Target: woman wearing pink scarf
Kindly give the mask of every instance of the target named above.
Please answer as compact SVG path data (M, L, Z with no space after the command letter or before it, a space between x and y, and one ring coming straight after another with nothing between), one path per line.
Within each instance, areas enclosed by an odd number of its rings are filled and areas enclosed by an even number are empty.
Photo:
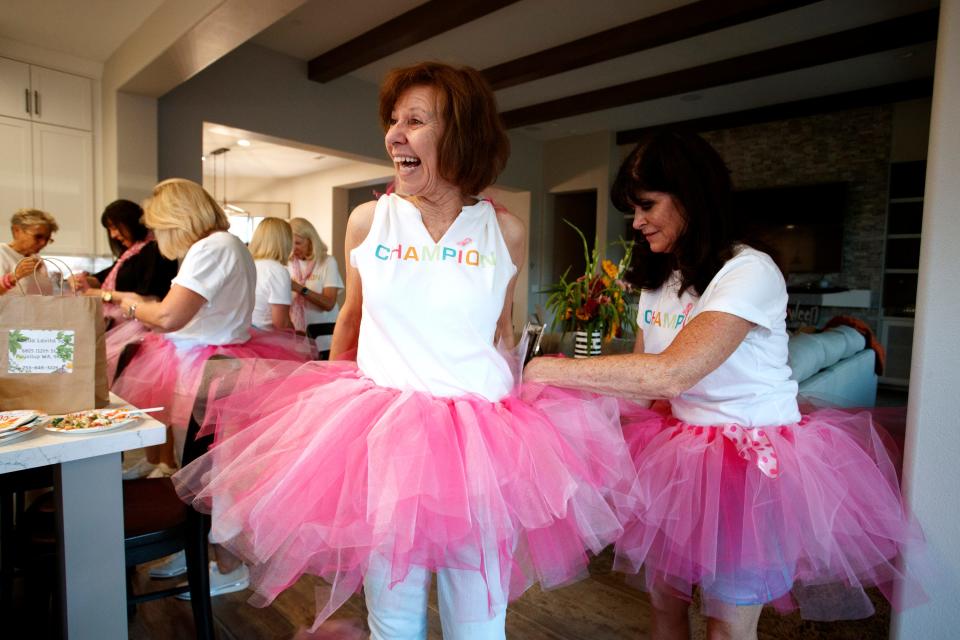
M293 232L293 253L288 265L292 280L291 287L294 294L290 312L293 325L297 331L309 333L307 327L316 324L335 323L339 310L337 298L344 285L335 258L327 254L327 248L310 222L302 218L294 218L289 221ZM328 357L332 335L317 335L315 341L322 360Z
M116 259L113 265L95 274L81 273L73 278L74 288L88 295L102 295L108 300L112 291L126 291L161 300L169 291L171 280L177 275L178 262L162 257L151 232L142 224L143 209L137 204L127 200L116 200L106 207L101 216L101 223L108 233L112 251ZM116 305L104 305L104 312L108 320L108 329L123 322L122 314L116 312Z

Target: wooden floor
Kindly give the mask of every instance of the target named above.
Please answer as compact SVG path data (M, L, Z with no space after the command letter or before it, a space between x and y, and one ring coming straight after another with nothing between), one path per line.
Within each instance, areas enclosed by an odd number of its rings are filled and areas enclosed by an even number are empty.
M609 572L611 554L605 553L593 560L590 578L565 588L547 592L534 588L509 607L507 619L507 637L513 639L548 640L611 640L648 638L650 606L646 595L626 585L621 575ZM314 577L303 578L267 608L257 609L246 603L249 591L224 595L213 599L218 638L222 640L357 640L369 637L365 622L366 612L362 597L354 596L314 635L306 633L314 617ZM880 640L888 637L889 614L883 606L881 612L867 620L833 623L814 623L765 611L759 627L759 639L764 640L800 639L807 640ZM141 605L129 626L130 640L181 640L193 637L192 618L188 602L168 598ZM429 610L430 627L429 640L438 640L442 637L434 593ZM694 615L694 639L706 637L699 617ZM142 566L139 579L142 585L150 587L165 583L148 579Z

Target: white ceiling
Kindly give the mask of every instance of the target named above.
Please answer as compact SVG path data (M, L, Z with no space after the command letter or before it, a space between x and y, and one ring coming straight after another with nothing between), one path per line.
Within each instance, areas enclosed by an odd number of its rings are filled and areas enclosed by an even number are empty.
M332 155L327 151L296 143L271 139L255 133L212 123L204 123L203 138L203 172L206 177L216 172L221 177L226 170L229 177L251 177L284 179L322 171L327 171L350 164L352 160ZM213 155L214 150L226 148L229 152ZM238 140L247 140L250 146L240 146Z
M823 0L797 9L498 91L496 95L503 111L708 63L936 7L938 0ZM602 130L615 131L730 112L932 76L935 51L930 44L907 48L697 92L691 96L674 96L520 128L519 133L543 140ZM377 85L387 69L421 60L434 59L485 68L689 3L685 0L523 0L360 68L350 76ZM139 25L163 4L158 15L177 6L170 0L1 0L0 37L103 62ZM251 39L258 45L307 61L421 4L424 0L309 0ZM283 151L266 146L281 175L291 173L297 157L313 162L310 149ZM253 168L256 156L248 149L244 154ZM238 172L245 171L237 153L236 163Z
M2 0L0 12L0 36L23 43L97 62L103 62L166 0Z

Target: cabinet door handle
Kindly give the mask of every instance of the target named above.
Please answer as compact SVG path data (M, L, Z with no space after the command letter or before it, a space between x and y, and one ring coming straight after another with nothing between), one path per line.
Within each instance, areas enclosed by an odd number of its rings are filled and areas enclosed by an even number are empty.
M39 92L35 90L34 93L34 102L35 113L38 117L41 115L40 104L40 99Z
M25 107L27 114L31 114L31 98L29 89L25 89Z

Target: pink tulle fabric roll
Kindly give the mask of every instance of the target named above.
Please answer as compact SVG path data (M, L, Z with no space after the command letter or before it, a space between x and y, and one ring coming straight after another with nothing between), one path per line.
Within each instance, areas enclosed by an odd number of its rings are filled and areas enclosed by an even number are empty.
M490 589L516 597L535 582L550 589L586 576L588 551L598 552L622 534L619 514L634 511L629 494L635 472L622 437L616 400L605 398L584 399L557 389L525 386L496 404L475 395L441 399L422 392L380 387L363 377L353 362L311 362L295 369L284 363L248 363L230 381L234 393L212 405L207 427L216 429L216 446L172 477L180 496L213 515L210 539L227 547L251 565L252 603L263 607L305 573L322 576L330 586L317 596L320 607L315 628L359 588L374 554L390 559L393 582L404 579L411 567L462 569L480 572Z
M108 350L108 369L111 356L116 370L116 360L126 344L123 340L140 341L140 348L125 368L112 382L111 391L136 407L163 406L165 410L152 414L157 420L180 430L186 430L203 374L204 363L213 355L222 355L230 358L245 359L263 358L303 362L310 359L312 347L306 339L285 333L268 332L251 329L249 341L239 344L197 346L181 350L161 335L146 331L138 331L139 323L130 322L120 326L113 345Z
M676 595L689 598L697 584L701 589L705 615L728 619L735 605L771 603L784 612L798 608L803 617L814 620L856 619L872 615L873 607L863 588L877 587L897 610L924 602L927 598L914 575L902 567L901 556L908 548L922 549L924 542L920 528L904 506L887 438L868 412L821 408L805 414L799 424L747 430L731 425L705 427L686 424L670 416L665 402L651 408L623 407L624 432L637 468L638 509L618 543L615 568L631 574L642 570L640 585L647 590L666 587Z

